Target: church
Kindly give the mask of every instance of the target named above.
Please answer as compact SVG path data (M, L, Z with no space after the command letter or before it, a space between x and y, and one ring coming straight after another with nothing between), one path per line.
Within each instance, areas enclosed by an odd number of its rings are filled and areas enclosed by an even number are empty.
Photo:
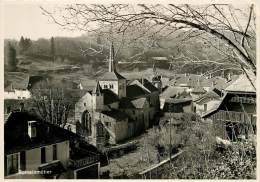
M160 107L159 97L161 84L156 74L156 84L144 78L132 80L128 80L117 71L117 66L114 57L114 47L112 42L110 47L109 60L109 67L108 71L96 81L96 85L93 90L89 90L79 99L75 105L75 112L76 132L82 136L91 143L99 147L103 147L110 144L116 144L122 142L127 139L142 133L157 121L156 115L159 111Z

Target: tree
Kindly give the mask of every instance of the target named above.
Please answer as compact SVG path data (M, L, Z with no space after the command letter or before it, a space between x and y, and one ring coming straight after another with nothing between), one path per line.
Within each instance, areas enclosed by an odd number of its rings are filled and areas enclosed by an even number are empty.
M24 49L25 43L25 41L23 36L21 36L21 38L19 42L19 49L21 54L23 52L25 48Z
M11 71L15 71L17 68L17 61L18 63L16 56L16 50L9 42L7 49L7 57L8 69Z
M187 4L181 5L167 4L169 5L157 4L140 4L136 5L124 4L116 4L106 5L94 4L92 5L81 4L69 5L61 8L61 14L56 14L47 10L42 7L43 12L50 17L56 23L64 28L82 30L80 31L96 32L100 31L113 33L124 37L122 45L125 45L125 41L131 42L142 39L146 36L150 40L149 47L159 40L174 35L184 34L185 39L195 38L199 38L208 45L215 48L225 58L220 60L215 61L215 64L228 62L239 69L248 68L256 74L256 63L255 44L256 38L255 27L255 16L253 4L249 8L234 7L233 5L225 4L188 5ZM202 62L206 64L212 61L207 59L204 60L190 59L192 64L201 63ZM126 40L130 37L133 40Z
M50 49L51 51L50 52L53 62L55 61L55 56L56 52L55 54L55 48L54 37L51 37L51 41L50 39L51 45Z
M28 38L25 38L22 36L19 42L19 50L21 54L28 50L31 46L32 45L32 41Z
M33 101L36 114L40 116L44 121L61 126L61 127L65 127L65 126L67 122L70 111L72 107L72 103L68 101L65 98L63 90L63 89L56 88L58 89L54 89L48 88L50 89L38 89L32 90L32 99Z

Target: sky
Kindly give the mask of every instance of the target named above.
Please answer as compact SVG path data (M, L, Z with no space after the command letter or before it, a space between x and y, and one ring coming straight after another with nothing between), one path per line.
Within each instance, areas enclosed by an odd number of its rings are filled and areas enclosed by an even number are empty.
M39 38L49 38L52 36L60 36L73 37L82 35L85 32L74 31L74 32L67 30L62 29L60 26L53 23L49 20L49 18L42 14L42 10L39 8L39 4L35 4L29 3L31 4L12 3L10 2L3 5L4 29L3 27L4 34L4 38L17 39L19 40L21 36L27 37L35 40ZM48 5L42 5L48 8Z
M40 4L29 2L26 4L23 0L23 3L18 3L18 1L10 1L3 4L4 29L3 27L4 34L4 38L15 39L19 40L21 36L23 36L35 40L39 38L49 38L53 36L67 37L71 37L80 36L86 32L64 30L58 25L52 22L49 17L43 15L42 11L39 7L42 5L45 9L50 10L54 8L55 4ZM242 8L245 5L241 5Z

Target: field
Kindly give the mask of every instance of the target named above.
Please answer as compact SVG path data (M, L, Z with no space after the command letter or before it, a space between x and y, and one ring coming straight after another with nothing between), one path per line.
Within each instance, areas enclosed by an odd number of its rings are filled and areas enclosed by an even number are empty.
M22 80L25 76L24 75L36 75L47 76L53 78L58 81L65 80L69 80L77 83L81 82L85 86L94 86L98 77L103 75L106 71L108 66L106 63L101 66L93 66L93 64L87 64L79 65L73 64L73 60L61 61L57 60L56 62L46 59L42 58L35 58L27 56L19 56L19 61L17 66L18 68L17 72L14 73L5 71L5 75L7 75L5 79L5 83L9 83L11 82L22 74L23 76L21 78ZM134 79L147 78L152 78L153 74L152 64L149 69L149 67L143 70L134 69L132 70L119 68L119 72L128 80ZM168 70L162 69L157 69L158 73L169 77L174 73Z

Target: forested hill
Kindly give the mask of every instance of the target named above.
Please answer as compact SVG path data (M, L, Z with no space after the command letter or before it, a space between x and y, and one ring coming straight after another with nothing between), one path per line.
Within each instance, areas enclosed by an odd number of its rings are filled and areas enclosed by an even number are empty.
M193 73L204 72L207 70L209 65L201 64L196 65L192 64L188 64L185 62L189 59L199 60L211 60L220 59L222 55L219 54L214 48L197 38L191 39L183 42L181 39L165 40L156 41L153 45L148 48L142 48L142 45L128 46L119 50L116 59L121 63L128 63L126 64L122 64L122 69L133 69L138 68L140 69L149 67L151 68L153 63L155 63L157 67L168 69L171 64L171 68L178 72L181 70L182 73L184 71ZM99 37L91 38L84 36L71 38L65 37L54 37L55 53L56 59L68 59L70 63L75 65L94 64L101 67L107 59L109 52L109 48ZM42 38L35 41L31 41L30 46L21 52L21 46L20 44L21 40L5 40L5 64L6 62L6 48L9 42L16 48L18 55L24 55L28 56L36 61L43 60L52 60L51 43L50 39L44 39ZM155 61L152 57L164 57L168 60ZM116 49L120 45L115 45Z

